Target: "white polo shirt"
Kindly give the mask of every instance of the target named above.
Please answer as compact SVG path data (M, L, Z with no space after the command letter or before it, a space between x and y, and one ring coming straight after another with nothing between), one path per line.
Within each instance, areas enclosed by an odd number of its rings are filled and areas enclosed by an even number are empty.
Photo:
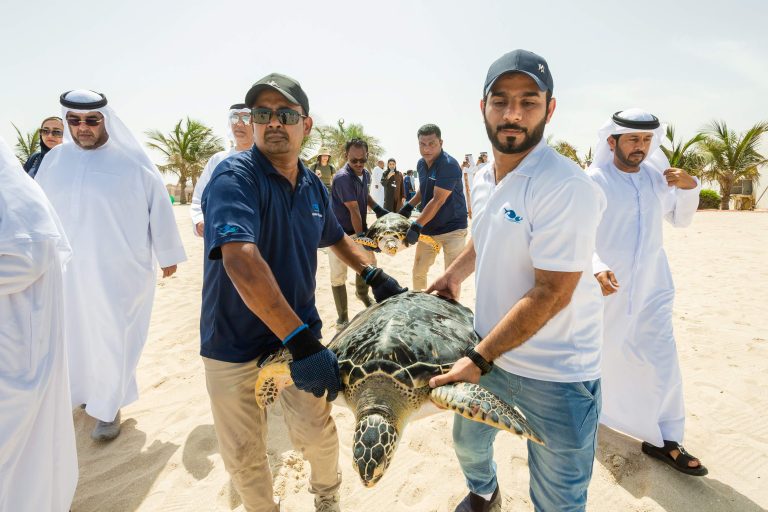
M472 198L473 219L472 234L476 255L476 287L475 330L484 338L534 285L534 269L565 272L583 272L570 303L522 345L505 353L494 362L501 368L515 374L534 379L559 382L574 382L597 379L600 374L600 353L602 338L602 297L599 286L592 273L592 257L595 247L596 230L606 203L603 193L578 165L555 151L542 140L515 169L496 185L493 165L486 165L476 173Z

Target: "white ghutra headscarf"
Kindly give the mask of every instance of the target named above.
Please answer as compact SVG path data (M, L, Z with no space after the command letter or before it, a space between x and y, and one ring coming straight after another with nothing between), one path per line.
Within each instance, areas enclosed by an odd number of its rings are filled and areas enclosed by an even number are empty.
M653 134L653 139L647 155L643 163L662 174L670 167L668 160L660 147L666 132L666 125L659 122L657 117L639 108L631 108L626 110L615 113L599 130L594 160L589 168L607 169L614 157L607 140L612 135L617 135L641 132L649 132Z

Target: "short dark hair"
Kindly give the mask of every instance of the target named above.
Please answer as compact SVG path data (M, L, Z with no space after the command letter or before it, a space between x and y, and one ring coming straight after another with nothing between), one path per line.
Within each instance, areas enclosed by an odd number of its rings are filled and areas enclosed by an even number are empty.
M412 175L413 174L413 170L407 170L406 174L408 175Z
M369 149L368 147L368 143L364 140L357 138L353 138L346 142L345 147L345 154L347 154L351 147L360 147L364 148L367 154Z
M425 136L434 134L439 139L441 139L441 130L437 125L433 124L425 124L418 129L417 133L417 137Z

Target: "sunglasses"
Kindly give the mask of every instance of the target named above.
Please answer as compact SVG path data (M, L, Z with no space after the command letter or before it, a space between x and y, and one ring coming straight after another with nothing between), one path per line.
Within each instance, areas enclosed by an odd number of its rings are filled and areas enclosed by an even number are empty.
M275 114L279 122L284 125L296 125L301 118L306 118L307 116L302 114L295 110L288 108L280 108L275 111L267 108L253 108L251 111L253 122L257 124L268 124L270 121L273 114Z
M104 118L92 117L88 117L84 119L85 120L75 117L67 117L66 119L67 123L71 126L78 126L83 123L88 126L93 127L97 126L104 121Z
M250 113L243 113L241 114L234 114L230 115L229 120L231 125L237 124L239 121L246 125L251 123L251 119L252 117Z
M51 135L54 137L59 138L63 136L63 131L59 129L58 129L41 128L39 131L41 135L46 136Z
M350 159L349 162L354 165L355 164L365 164L367 161L367 159L363 159L361 158L359 159Z

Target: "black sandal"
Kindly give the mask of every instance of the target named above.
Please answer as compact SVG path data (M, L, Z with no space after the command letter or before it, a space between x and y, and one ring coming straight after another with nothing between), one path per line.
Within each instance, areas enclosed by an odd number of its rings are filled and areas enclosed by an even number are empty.
M643 453L660 460L675 469L683 473L694 476L704 476L708 474L707 468L702 465L699 459L690 455L679 443L672 441L664 441L664 447L657 447L644 441L641 448ZM691 468L688 463L695 460L699 461L699 465ZM670 454L674 450L680 451L677 457L673 458Z

